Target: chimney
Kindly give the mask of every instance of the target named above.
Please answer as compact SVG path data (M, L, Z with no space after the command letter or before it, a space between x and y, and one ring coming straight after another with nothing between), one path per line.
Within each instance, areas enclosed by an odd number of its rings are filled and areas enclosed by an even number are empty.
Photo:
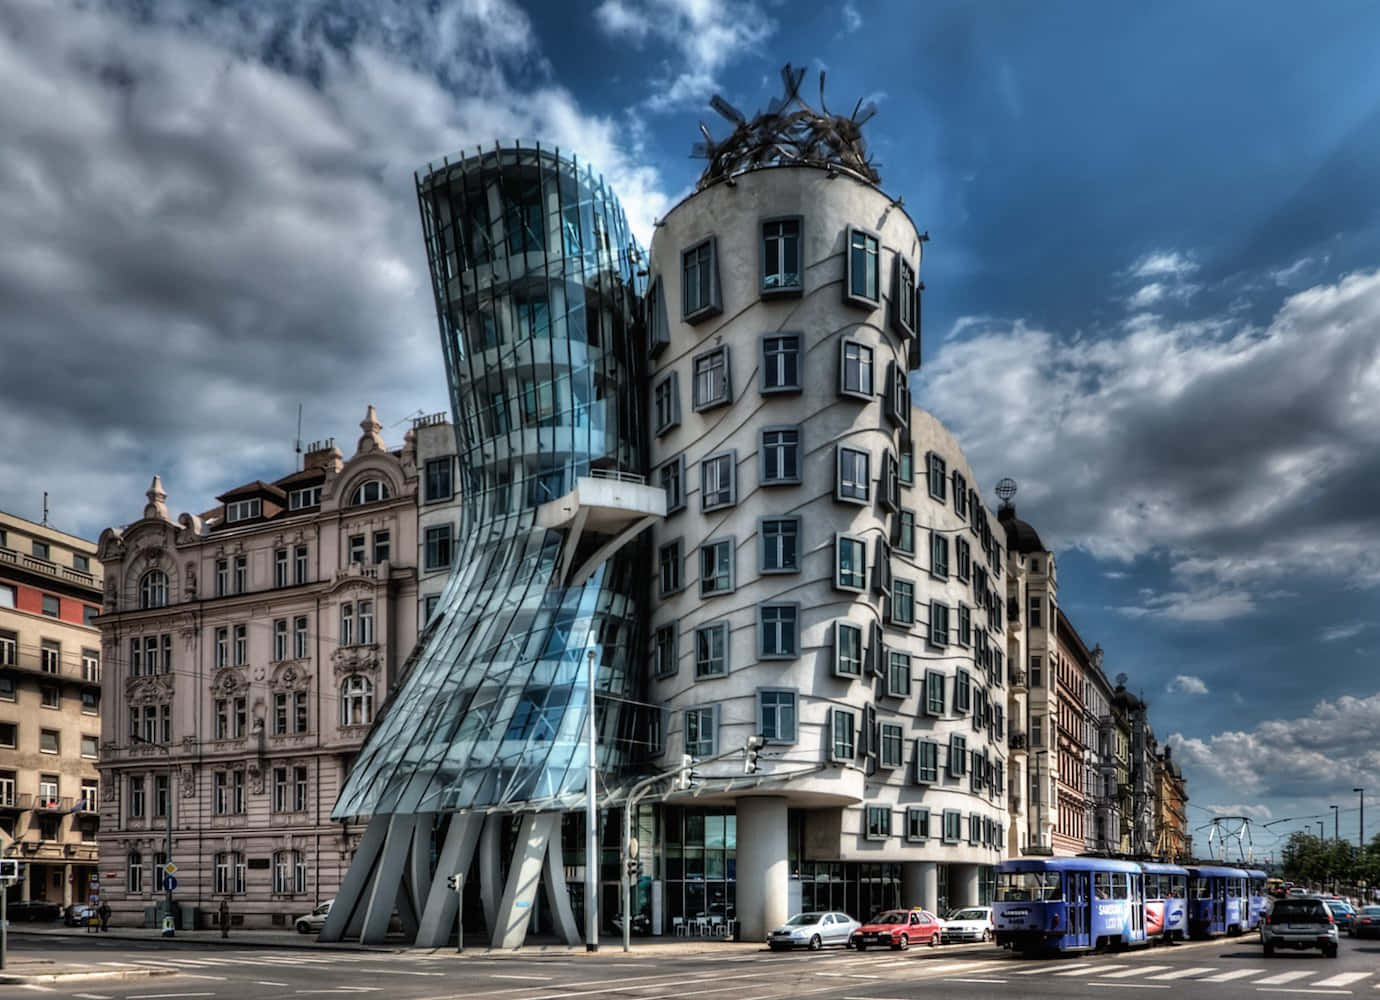
M328 438L321 441L312 442L305 453L303 466L304 470L319 469L329 472L333 471L338 472L343 466L343 452L335 445L334 438Z

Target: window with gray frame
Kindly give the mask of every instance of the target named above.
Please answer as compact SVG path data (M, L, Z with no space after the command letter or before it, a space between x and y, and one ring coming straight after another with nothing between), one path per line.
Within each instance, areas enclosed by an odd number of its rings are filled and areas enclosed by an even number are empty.
M925 784L937 783L939 778L938 769L938 744L930 740L917 739L916 743L915 756L915 764L916 768L915 777L916 783Z
M892 360L888 365L888 373L886 393L886 409L887 415L894 425L900 427L908 426L910 413L910 395L908 377L905 369Z
M946 711L945 678L942 673L932 670L927 670L925 674L924 690L926 715L937 717L942 717Z
M971 572L971 546L965 538L959 537L955 540L955 572L958 579L966 583L970 580Z
M761 291L764 296L792 294L800 294L803 288L802 267L801 221L800 216L767 220L762 225L762 274Z
M794 604L770 604L759 606L758 635L758 649L759 659L791 659L798 654L798 630L799 606Z
M949 574L949 538L939 531L932 529L930 534L931 546L931 576L940 579L947 579Z
M735 588L734 555L734 544L732 539L724 539L707 543L700 548L700 595L704 597L733 592Z
M947 497L946 463L942 457L932 452L926 455L928 489L930 496L941 502L945 501Z
M893 312L893 326L904 336L913 336L915 329L915 315L917 303L915 269L898 253L895 258L895 278Z
M761 481L763 485L798 484L800 480L800 433L798 427L774 427L762 429L760 446L761 460Z
M693 363L692 406L697 411L703 411L730 403L732 398L729 349L727 345L721 345L695 357Z
M899 478L904 485L913 485L914 473L914 444L908 440L903 440L899 453L898 461L899 467Z
M871 347L854 341L842 340L840 347L840 379L839 390L841 394L871 400L874 394L873 383L873 361L874 353Z
M906 840L913 843L926 841L930 837L929 828L930 810L925 807L906 807Z
M892 585L891 562L891 550L889 542L883 535L879 534L874 537L873 575L872 584L875 591L888 597L891 593Z
M729 622L717 622L698 627L695 634L696 654L696 678L723 676L729 672Z
M910 654L902 651L894 650L887 650L887 682L886 686L888 696L904 698L911 694L911 679L912 659Z
M452 528L449 524L428 527L425 531L425 561L427 569L435 569L450 566L453 559Z
M953 706L956 713L966 714L971 706L972 684L971 677L967 670L959 669L956 676L953 701Z
M654 428L656 435L660 436L679 425L681 419L678 382L678 372L672 371L667 373L655 383L653 392L654 408Z
M897 552L911 555L915 555L915 515L913 510L901 509L897 514L893 522L896 526L893 546Z
M685 460L684 455L680 455L661 466L659 470L659 477L660 483L666 494L668 515L684 509L685 505L684 477Z
M645 300L646 315L645 320L648 333L648 353L650 357L656 357L670 344L670 332L661 274L657 275L649 284Z
M682 279L683 321L695 323L721 312L720 290L717 268L716 241L712 236L682 253Z
M943 841L948 844L955 844L960 841L962 830L962 816L958 810L944 810L943 817L944 824Z
M930 607L930 615L929 640L930 645L941 648L948 645L949 637L949 605L938 601L932 601Z
M892 593L890 603L890 622L895 625L908 628L915 623L914 583L908 580L894 579L892 585Z
M894 512L899 510L901 499L897 460L889 450L884 452L883 457L882 473L879 486L879 502L884 509Z
M848 709L832 708L830 712L830 758L835 761L844 762L852 761L856 756L856 720L855 713Z
M880 302L879 260L880 256L880 242L878 236L863 229L850 227L848 231L848 254L846 268L845 299L850 302L869 307L876 307Z
M956 470L952 473L953 499L954 511L959 518L966 521L968 513L968 491L965 477Z
M950 734L948 759L947 766L948 772L951 777L961 778L966 774L967 762L967 750L966 737L955 733Z
M451 470L454 462L450 456L445 457L427 460L425 464L425 501L429 502L450 499L453 494Z
M837 446L837 468L836 499L842 501L867 505L870 495L870 456L868 452L843 446Z
M677 628L673 623L657 627L654 634L654 668L657 677L668 677L674 675L678 669L677 644Z
M854 591L860 593L866 591L866 565L865 542L860 537L838 534L836 538L836 562L835 589Z
M970 646L972 642L971 609L968 605L960 603L958 607L956 640L959 645L965 647Z
M968 841L970 845L976 845L980 842L982 833L982 817L977 814L969 814L969 826Z
M891 810L889 806L867 806L866 811L866 839L874 841L883 841L891 837Z
M688 709L685 713L684 719L685 727L685 752L692 757L701 758L713 756L716 752L716 740L715 710L713 706Z
M760 689L757 693L757 706L758 734L772 743L794 743L797 738L797 695L795 691L782 689Z
M765 574L798 572L800 568L799 559L799 549L800 517L788 517L762 519L760 528L761 542L760 572Z
M781 334L763 337L762 344L760 391L765 394L791 392L798 392L801 388L801 336L797 334Z
M736 501L736 452L725 452L705 458L700 464L701 478L701 495L702 511L707 512L733 505Z
M661 545L658 551L660 594L663 598L678 592L682 586L682 574L683 556L681 538Z
M834 622L834 671L836 675L847 677L858 677L862 675L864 656L863 630L861 626L846 622Z
M893 769L901 767L903 760L903 730L899 724L889 723L882 723L879 728L879 767Z

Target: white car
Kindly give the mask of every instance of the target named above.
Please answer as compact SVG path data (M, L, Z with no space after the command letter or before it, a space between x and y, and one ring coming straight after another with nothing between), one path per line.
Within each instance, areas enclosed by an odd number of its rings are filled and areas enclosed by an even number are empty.
M311 913L295 918L294 925L299 934L320 933L334 901L333 897L317 907Z
M980 907L967 907L951 911L945 920L943 928L943 939L944 943L961 942L987 942L993 938L992 907L978 906Z
M826 945L840 945L847 946L853 933L862 925L844 913L830 911L800 913L791 917L784 925L772 931L767 940L768 947L773 950L803 947L813 950L818 950Z

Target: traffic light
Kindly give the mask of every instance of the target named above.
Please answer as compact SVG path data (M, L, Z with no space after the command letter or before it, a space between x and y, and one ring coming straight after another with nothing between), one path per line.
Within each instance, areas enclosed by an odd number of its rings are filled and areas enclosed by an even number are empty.
M677 789L682 790L690 790L692 779L693 756L684 753L681 758L681 763L676 782Z
M15 858L0 858L0 883L11 883L19 881L20 877L20 861Z
M759 735L755 735L748 738L745 747L744 774L753 774L757 772L758 758L761 750L765 745L766 741L764 737Z

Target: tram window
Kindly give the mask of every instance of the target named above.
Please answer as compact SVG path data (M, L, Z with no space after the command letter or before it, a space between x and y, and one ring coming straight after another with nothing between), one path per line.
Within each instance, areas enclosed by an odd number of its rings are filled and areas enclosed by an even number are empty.
M1199 899L1211 899L1211 880L1204 878L1196 878L1191 881L1190 889L1192 898Z
M1110 873L1104 872L1096 872L1094 875L1094 896L1098 899L1107 899L1111 898L1110 879Z
M997 899L1000 902L1056 901L1062 899L1060 877L1057 872L1036 871L1036 872L998 872Z
M1157 899L1162 898L1160 894L1159 877L1156 875L1146 874L1144 880L1144 894L1146 899Z
M1125 899L1129 898L1129 875L1125 873L1112 873L1111 877L1112 893L1112 898L1117 899Z
M1170 876L1170 898L1175 898L1179 899L1186 898L1186 877L1181 875Z
M1234 898L1238 898L1241 894L1241 885L1240 880L1234 879L1230 879L1226 881L1227 889L1227 896Z

